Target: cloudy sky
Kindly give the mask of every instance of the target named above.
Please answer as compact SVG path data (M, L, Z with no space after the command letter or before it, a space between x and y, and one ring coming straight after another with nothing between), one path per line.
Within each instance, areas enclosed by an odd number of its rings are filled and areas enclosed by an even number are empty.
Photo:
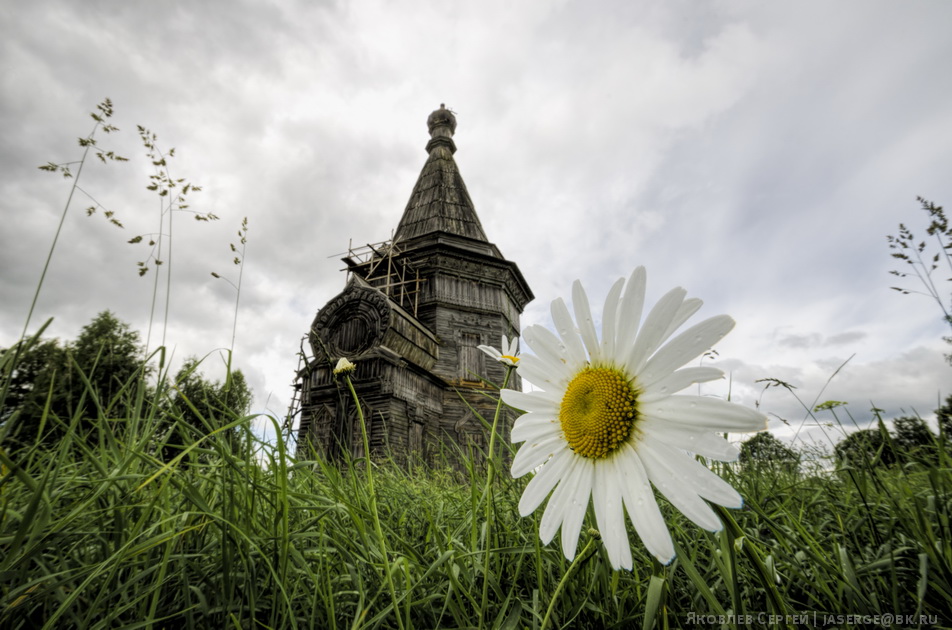
M754 382L765 377L788 381L805 404L839 399L863 426L874 404L891 416L914 410L927 416L952 389L940 310L924 296L897 294L885 237L902 221L921 234L926 222L916 195L952 205L952 39L952 2L919 0L907 2L518 2L287 2L7 2L0 10L3 145L0 185L0 346L18 338L72 182L36 166L81 159L76 138L90 133L95 103L112 98L119 132L99 138L100 146L130 158L129 163L86 164L76 193L30 329L55 316L48 334L69 339L104 308L146 333L155 272L139 279L136 264L149 250L126 240L157 229L159 199L146 188L151 170L135 126L151 128L163 152L175 147L170 172L204 189L190 200L192 210L219 215L214 224L175 214L167 343L175 361L210 354L208 373L216 375L219 350L230 345L236 291L211 271L238 282L229 247L244 216L250 222L234 358L255 388L257 411L285 412L300 341L318 309L344 286L339 254L349 246L389 239L426 157L426 116L443 102L458 114L456 159L490 240L520 266L536 297L522 322L549 324L548 305L579 277L598 304L613 280L643 263L648 269L650 299L679 284L706 303L700 315L730 313L738 326L716 349L731 382L705 385L704 392L762 406L778 435L789 436L806 414L792 394ZM126 226L120 231L102 218L107 208ZM83 209L98 202L101 210L87 218Z

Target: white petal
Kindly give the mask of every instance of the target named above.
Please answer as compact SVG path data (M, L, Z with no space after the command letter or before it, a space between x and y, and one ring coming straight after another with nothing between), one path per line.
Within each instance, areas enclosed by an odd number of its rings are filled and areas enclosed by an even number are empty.
M672 335L683 323L699 310L703 303L703 301L697 298L686 298L671 321L664 337L666 339Z
M644 267L638 267L632 272L618 307L617 330L615 338L615 357L619 364L627 359L627 355L636 338L643 310L646 286L646 273Z
M627 358L625 365L628 374L637 374L648 358L659 346L663 341L670 323L683 302L686 291L677 286L662 297L649 313Z
M560 364L560 368L554 370L551 363L544 361L533 355L523 355L519 363L519 373L523 379L538 387L548 390L564 390L572 374L565 364Z
M554 537L559 528L567 517L573 496L580 479L581 457L575 457L570 463L560 482L549 499L540 522L539 535L543 544L548 544Z
M649 442L643 440L636 448L651 481L654 485L672 504L688 518L701 527L709 531L719 531L723 526L720 520L708 504L704 502L692 486L681 477L686 472L682 470L674 470L665 459L663 455L655 450Z
M556 451L549 460L527 485L518 505L520 516L528 516L542 503L555 486L562 478L572 460L578 457L567 447Z
M478 345L477 348L486 354L493 358L498 360L502 355L497 349L490 346L484 345Z
M527 442L516 452L511 468L511 473L514 478L518 478L536 469L561 450L566 450L567 446L560 436L556 435L545 439Z
M564 391L561 389L555 388L557 389L540 389L529 392L520 392L534 395L540 399L549 401L557 409L560 407L562 399L564 395Z
M667 376L712 347L734 328L735 323L733 319L725 314L707 319L684 331L655 353L638 373L638 383L640 387L645 388Z
M515 443L527 441L540 440L550 436L558 436L561 431L561 427L558 421L553 415L549 414L530 413L522 416L515 422L511 432L511 441Z
M643 389L638 399L640 403L651 402L664 398L676 393L693 384L707 382L720 379L724 377L723 371L717 368L709 366L684 367L649 385L647 387L639 377L638 386Z
M560 297L551 303L551 314L558 334L565 348L570 367L577 369L587 362L587 358L584 347L565 303Z
M589 300L580 281L576 280L573 284L573 295L572 299L576 322L583 342L590 358L593 362L598 360L600 353L600 346L598 341L593 319L591 313Z
M502 354L510 356L517 356L518 341L518 337L513 337L511 341L503 334L501 347L502 351Z
M528 392L523 392L507 389L502 389L501 394L503 402L517 409L528 412L557 413L561 403L561 394L539 390Z
M595 463L595 476L592 494L596 522L611 563L614 569L624 568L630 570L632 566L632 559L629 542L625 525L622 492L620 487L621 477L616 466L617 457L609 457Z
M766 428L767 416L752 409L716 398L696 396L676 395L652 402L640 403L638 410L643 416L673 423L678 426L724 432L754 432Z
M615 344L619 299L625 283L624 279L620 278L613 285L607 294L602 313L602 326L601 357L609 359L615 359Z
M639 427L642 432L657 438L670 446L720 461L735 461L739 455L739 450L732 444L715 433L708 431L700 431L677 426L669 423L649 418L644 418L639 421Z
M528 326L522 337L535 353L538 359L544 362L554 372L567 374L571 372L564 347L555 335L545 328L537 325Z
M692 491L704 498L715 503L731 508L740 508L743 504L743 500L738 492L733 487L691 456L678 449L669 446L659 441L649 437L644 440L654 453L661 458L669 469L676 472L679 477L692 487Z
M565 557L570 561L574 559L581 529L587 509L591 493L594 474L594 464L591 459L580 457L579 465L576 473L578 477L577 481L573 486L573 492L562 525L561 541Z
M621 488L628 515L639 536L650 553L662 563L667 564L672 560L675 554L672 540L649 483L647 474L639 457L631 444L625 444L616 459L616 465L621 475Z

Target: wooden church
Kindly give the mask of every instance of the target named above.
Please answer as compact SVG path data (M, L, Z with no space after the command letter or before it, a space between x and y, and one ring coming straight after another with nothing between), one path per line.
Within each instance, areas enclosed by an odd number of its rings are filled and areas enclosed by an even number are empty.
M344 356L357 366L350 376L364 410L372 456L388 455L398 462L433 461L444 455L451 460L459 451L479 453L488 443L488 430L472 410L491 422L495 409L491 388L479 378L501 385L507 369L477 349L480 344L499 348L501 335L516 336L520 334L520 314L533 295L516 264L505 259L497 247L488 240L454 159L456 117L442 105L427 120L430 137L425 149L429 155L391 240L348 251L344 259L347 277L344 290L319 310L307 336L313 356L298 380L301 416L298 437L299 455L308 457L313 449L331 461L347 453L359 458L363 450L356 408L345 385L333 377L332 367ZM501 434L507 436L516 414L505 410L500 419ZM521 388L517 370L508 387Z

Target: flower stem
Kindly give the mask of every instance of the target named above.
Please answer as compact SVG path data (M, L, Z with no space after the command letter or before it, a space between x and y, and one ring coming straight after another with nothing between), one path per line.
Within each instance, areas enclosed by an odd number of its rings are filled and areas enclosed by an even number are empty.
M243 275L243 265L245 258L246 246L246 242L242 242L241 257L241 263L239 266L239 270L238 283L236 287L236 299L234 316L233 321L233 331L230 349L233 353L236 338L237 324L240 296L240 291ZM247 240L243 236L242 241Z
M370 496L369 501L375 529L381 549L385 575L392 599L394 612L400 630L404 629L403 619L398 608L398 602L390 566L386 542L382 529L377 508L376 495L373 478L368 435L365 420L360 402L349 375L345 375L344 377L356 406L360 424L366 468L367 482Z
M501 392L496 408L491 429L491 433L488 450L488 466L486 486L483 495L486 501L485 513L484 558L482 593L480 612L480 620L486 611L488 595L489 575L489 566L491 554L490 534L493 504L492 495L492 486L496 470L495 443L498 425L502 404ZM507 366L507 371L501 389L506 389L515 366Z
M82 158L79 162L79 166L76 175L73 179L72 185L57 228L38 283L36 289L26 320L23 331L21 335L21 340L25 339L28 331L29 325L33 315L55 250L74 194L78 187L78 184L90 147L94 145L90 141L85 147ZM96 131L101 124L97 121L91 133L87 136L87 140L91 140L94 136Z
M572 573L576 571L594 548L597 538L592 536L580 554L574 560L559 583L551 599L540 629L544 630L547 628L556 603L562 590L567 582Z

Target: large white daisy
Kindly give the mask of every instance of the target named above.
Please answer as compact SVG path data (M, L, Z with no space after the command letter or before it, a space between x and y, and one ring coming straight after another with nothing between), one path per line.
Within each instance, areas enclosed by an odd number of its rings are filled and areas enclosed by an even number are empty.
M512 473L515 478L537 470L520 499L519 510L524 517L530 514L551 494L540 524L540 538L547 545L561 526L563 553L573 560L590 495L593 500L597 525L613 567L631 569L632 559L625 523L625 511L648 550L665 564L675 556L672 541L651 488L651 483L679 510L704 529L717 532L723 525L706 501L734 508L742 507L742 498L731 486L696 460L692 454L723 461L735 460L739 451L716 433L764 430L767 418L760 412L716 398L674 394L690 385L722 378L724 372L713 367L684 367L722 339L735 325L725 314L702 321L667 341L701 306L701 300L687 297L683 288L671 289L650 311L639 329L644 304L646 272L639 266L626 282L620 278L608 293L602 315L602 339L598 339L587 297L578 280L573 285L574 320L562 298L554 300L551 310L558 336L538 325L526 327L522 338L535 354L520 356L520 375L541 390L526 393L503 389L504 402L527 412L516 420L511 435L513 443L523 442L513 460Z

